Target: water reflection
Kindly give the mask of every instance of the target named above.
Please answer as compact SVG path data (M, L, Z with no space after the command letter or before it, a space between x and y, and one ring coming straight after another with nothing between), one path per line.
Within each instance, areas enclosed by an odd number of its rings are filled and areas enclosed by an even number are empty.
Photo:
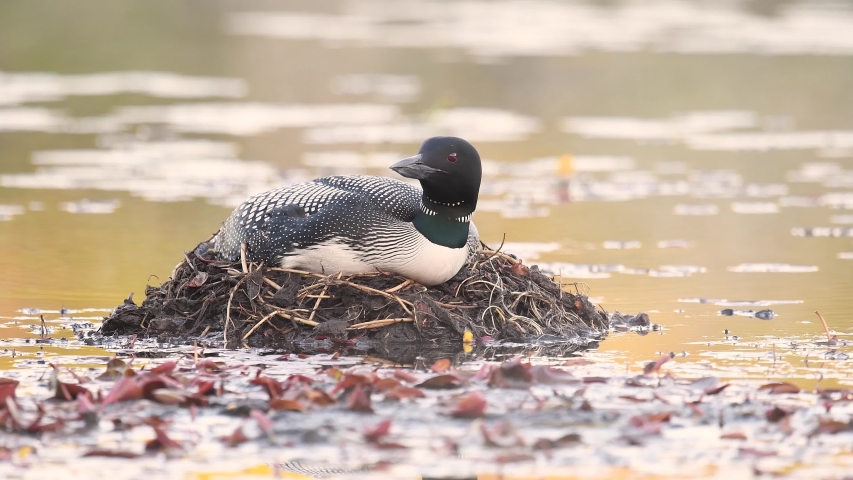
M352 0L316 5L230 4L190 15L193 27L171 29L129 17L115 21L147 33L132 46L113 38L116 56L96 56L74 69L56 59L74 58L80 43L106 33L67 33L74 40L30 51L25 35L0 14L0 26L14 41L0 42L0 53L11 52L0 78L0 247L5 275L0 280L0 313L27 326L3 329L2 337L19 338L38 322L39 308L49 322L63 318L59 306L110 308L132 291L141 292L149 274L166 277L183 252L215 230L230 208L259 191L332 174L388 174L387 165L412 152L426 136L454 134L473 140L483 154L484 180L476 219L484 239L569 282L578 281L608 310L649 311L666 329L643 338L612 336L600 348L636 360L656 351L704 352L704 339L720 336L720 308L774 307L774 322L743 323L737 335L752 341L770 332L803 338L816 327L803 322L820 308L839 332L850 330L853 206L853 120L847 99L851 77L848 57L853 55L853 11L847 4L789 2L757 15L752 2L715 4L677 1L581 3L533 1L464 2ZM169 55L181 45L191 45L194 64ZM157 18L174 18L176 6L150 5Z

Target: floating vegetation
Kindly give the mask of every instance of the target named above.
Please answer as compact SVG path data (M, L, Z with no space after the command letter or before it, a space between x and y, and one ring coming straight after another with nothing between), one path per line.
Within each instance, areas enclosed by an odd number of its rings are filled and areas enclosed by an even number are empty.
M735 316L733 315L742 316L756 318L763 320L770 320L774 318L776 314L773 310L767 309L758 311L748 310L740 310L728 308L720 311L720 315L727 316Z
M676 215L697 216L703 216L718 215L718 207L714 204L677 204L674 208L674 212Z
M142 334L160 336L194 336L208 340L218 338L227 345L289 344L321 338L339 342L371 341L385 343L482 341L547 337L582 344L601 339L608 330L608 317L591 303L585 295L567 292L535 266L528 268L512 255L486 250L448 282L428 289L399 276L379 272L346 276L335 274L327 275L260 265L215 262L203 243L175 268L170 279L159 286L147 288L145 300L138 307L130 297L105 321L102 329L105 334Z
M60 204L60 209L67 212L75 214L109 214L114 212L120 205L120 201L117 199L112 199L94 200L85 199L75 202L64 202Z
M806 265L794 265L778 263L745 263L730 267L727 269L732 272L745 273L809 273L816 272L819 270L818 266Z

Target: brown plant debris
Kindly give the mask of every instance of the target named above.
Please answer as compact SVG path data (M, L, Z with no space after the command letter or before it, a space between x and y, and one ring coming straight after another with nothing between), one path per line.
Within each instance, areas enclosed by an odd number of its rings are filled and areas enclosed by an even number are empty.
M262 345L274 341L295 342L310 339L329 339L339 342L352 342L357 339L386 342L460 342L467 329L478 341L543 338L584 344L605 336L610 322L606 312L600 311L580 292L572 293L533 266L521 268L522 262L515 257L498 251L484 250L452 279L438 286L427 288L399 276L382 272L344 276L337 273L319 274L255 264L225 263L215 260L207 245L203 243L176 266L170 279L158 286L147 286L145 299L140 306L133 302L132 295L103 322L102 331L106 334L140 334L169 337L217 335L228 345Z

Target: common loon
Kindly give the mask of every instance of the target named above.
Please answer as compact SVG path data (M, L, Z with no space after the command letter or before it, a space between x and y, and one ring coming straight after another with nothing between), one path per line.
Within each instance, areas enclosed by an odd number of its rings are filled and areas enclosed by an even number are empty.
M241 243L247 243L247 260L326 274L341 272L347 274L381 271L399 274L426 286L440 284L452 278L479 248L479 236L471 217L476 207L481 180L481 162L478 152L468 141L454 137L432 137L423 143L417 155L401 160L390 167L402 176L419 180L423 190L394 179L367 175L331 176L272 190L252 197L236 208L226 220L213 242L218 257L232 262L240 258Z

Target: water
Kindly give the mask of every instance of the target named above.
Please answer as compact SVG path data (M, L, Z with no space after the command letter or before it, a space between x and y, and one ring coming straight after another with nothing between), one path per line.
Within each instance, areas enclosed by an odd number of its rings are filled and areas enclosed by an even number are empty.
M133 291L140 299L146 283L166 279L182 253L213 233L232 208L252 193L337 172L393 175L386 166L413 153L424 138L438 134L459 135L475 143L484 158L485 177L476 222L486 243L506 249L582 285L606 310L646 311L664 330L646 336L616 335L600 346L618 362L650 360L660 352L684 352L684 368L703 366L732 377L790 376L813 386L821 376L850 385L847 362L835 359L818 369L804 361L827 351L813 342L826 337L814 311L819 310L842 340L853 332L853 98L853 10L847 2L731 2L709 5L687 2L460 2L352 0L308 4L297 2L221 2L210 4L161 2L93 1L73 6L34 1L0 5L0 253L0 369L55 355L96 355L104 350L74 343L70 323L96 321L107 311ZM68 344L33 345L40 313ZM774 311L772 320L718 314L725 308ZM767 362L774 347L784 365L769 375Z

